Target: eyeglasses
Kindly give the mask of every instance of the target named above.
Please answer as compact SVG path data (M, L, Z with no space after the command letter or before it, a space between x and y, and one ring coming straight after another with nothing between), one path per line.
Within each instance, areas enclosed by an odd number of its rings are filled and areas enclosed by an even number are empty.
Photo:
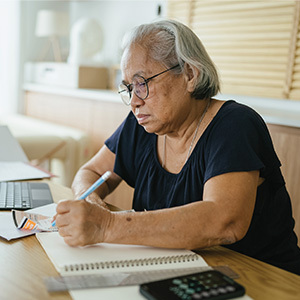
M139 99L144 100L148 97L149 93L148 82L158 76L162 74L178 67L179 67L179 64L176 65L157 74L149 78L145 79L143 76L139 75L135 75L133 78L133 82L129 84L126 84L122 82L119 86L119 90L118 92L121 96L122 100L126 105L130 105L132 98L132 91L134 91L134 93Z

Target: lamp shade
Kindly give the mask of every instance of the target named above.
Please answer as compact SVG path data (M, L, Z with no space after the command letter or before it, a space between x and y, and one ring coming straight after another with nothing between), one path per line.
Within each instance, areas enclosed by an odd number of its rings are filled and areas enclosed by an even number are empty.
M63 36L68 35L69 31L69 18L67 13L49 10L40 10L37 15L36 27L35 32L36 36L40 37L59 36Z

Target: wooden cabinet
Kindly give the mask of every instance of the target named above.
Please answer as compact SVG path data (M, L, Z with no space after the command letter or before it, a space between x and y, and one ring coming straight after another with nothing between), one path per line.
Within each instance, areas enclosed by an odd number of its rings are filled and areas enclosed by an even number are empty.
M104 143L104 142L116 129L125 118L129 112L130 108L124 105L121 101L117 102L103 100L99 101L93 99L89 99L52 93L47 93L32 91L25 91L25 114L29 116L63 125L70 126L84 131L90 135L92 139L92 153L95 154ZM119 188L105 199L110 203L125 209L131 208L133 189L123 182Z
M25 114L37 118L80 129L90 134L92 138L93 149L93 153L96 153L104 142L115 130L127 115L129 112L129 107L125 106L120 99L120 103L116 102L100 101L82 98L37 92L25 92Z
M280 160L282 164L282 171L286 182L287 188L291 198L293 211L293 215L296 221L295 228L298 238L298 243L300 246L300 153L299 155L300 147L300 128L278 125L268 124L269 129L272 137L275 149Z

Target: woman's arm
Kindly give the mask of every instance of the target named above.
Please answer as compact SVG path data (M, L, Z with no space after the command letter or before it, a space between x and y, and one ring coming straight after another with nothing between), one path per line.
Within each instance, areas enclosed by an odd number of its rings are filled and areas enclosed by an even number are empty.
M121 178L117 174L113 173L114 162L115 160L115 154L113 153L104 145L95 156L91 158L88 162L81 167L75 176L72 185L72 189L74 193L76 200L101 176L107 171L111 171L112 174L108 180L103 184L94 192L88 196L86 200L98 203L102 200L116 188L121 181Z
M193 203L183 206L174 208L128 215L114 214L114 218L105 236L106 242L121 243L135 243L161 247L194 249L199 248L222 244L231 244L243 238L249 227L254 209L259 176L257 171L252 172L247 172L229 173L211 178L205 185L204 190L203 201Z
M84 201L64 201L59 203L57 209L58 215L56 223L60 233L68 244L74 246L84 245L101 242L148 245L160 247L196 249L216 245L233 243L243 238L249 227L254 209L257 187L259 183L259 171L237 172L220 175L212 178L207 181L204 187L203 201L193 203L173 208L141 212L110 212L104 208Z

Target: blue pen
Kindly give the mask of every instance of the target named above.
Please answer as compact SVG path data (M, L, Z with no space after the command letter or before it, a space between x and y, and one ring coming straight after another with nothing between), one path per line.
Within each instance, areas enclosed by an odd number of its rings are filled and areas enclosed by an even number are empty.
M86 198L87 197L100 186L111 176L111 172L109 171L107 171L89 188L78 198L78 200L82 200ZM56 225L56 221L53 221L52 223L52 227L54 227Z

